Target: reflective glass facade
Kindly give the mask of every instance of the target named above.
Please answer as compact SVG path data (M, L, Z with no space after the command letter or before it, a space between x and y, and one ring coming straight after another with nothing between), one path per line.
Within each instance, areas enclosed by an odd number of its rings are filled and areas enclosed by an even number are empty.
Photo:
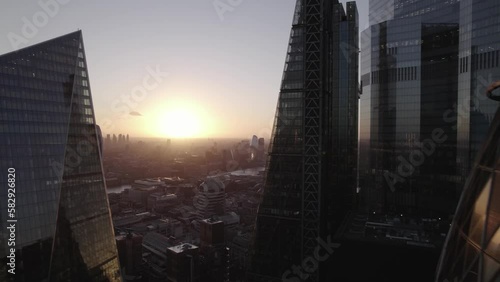
M474 159L481 147L486 136L497 107L496 103L492 103L484 94L489 84L500 79L500 2L495 0L462 0L460 12L460 31L459 64L458 104L456 110L458 114L458 154L457 161L460 180L460 189L464 185Z
M352 2L347 3L346 9L337 1L309 0L298 0L296 7L290 39L269 153L264 195L258 211L250 269L248 275L248 281L280 281L288 276L287 271L294 265L300 265L304 258L311 257L318 244L317 238L325 238L334 232L352 206L355 197L356 181L358 125L358 17L356 4ZM326 273L320 265L318 270L308 274L308 281L326 281Z
M459 195L457 188L459 181L457 174L457 122L455 108L457 103L459 60L459 21L460 1L412 0L395 0L386 2L370 1L373 25L362 33L361 75L363 86L363 95L361 99L360 148L360 184L363 206L368 214L377 216L386 214L401 215L417 218L447 218L454 210ZM442 117L447 111L451 112L447 118Z
M436 282L460 282L464 281L471 282L493 282L500 281L500 145L500 110L496 115L484 144L474 164L463 193L441 258Z
M6 176L0 178L0 208L2 236L0 246L0 281L120 281L119 267L113 229L102 170L99 139L96 127L82 36L80 31L4 55L0 57L0 169ZM8 211L7 170L14 167L16 183L15 200L16 238L15 245L16 267L15 276L8 273L6 262L11 249L7 244L10 235L5 230L11 224L6 221L13 218Z

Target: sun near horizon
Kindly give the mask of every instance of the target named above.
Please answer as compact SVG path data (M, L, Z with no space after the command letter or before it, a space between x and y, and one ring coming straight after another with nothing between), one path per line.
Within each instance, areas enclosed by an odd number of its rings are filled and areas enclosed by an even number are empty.
M185 108L173 109L175 110L168 111L162 116L158 118L155 128L157 130L157 134L161 137L186 138L190 138L195 137L201 135L201 131L202 129L199 117L191 110Z
M202 137L210 133L210 121L196 103L185 101L179 99L165 104L160 104L154 109L150 115L145 116L145 119L143 123L144 129L149 136L163 138L193 138Z

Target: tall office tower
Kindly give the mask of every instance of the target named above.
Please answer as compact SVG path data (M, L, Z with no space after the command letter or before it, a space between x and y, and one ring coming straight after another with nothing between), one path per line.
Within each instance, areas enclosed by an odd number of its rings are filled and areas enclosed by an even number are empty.
M293 267L301 264L306 259L313 258L320 239L327 241L328 236L334 232L352 205L356 188L358 91L358 16L356 4L352 2L347 3L347 13L337 0L297 0L290 39L269 153L264 195L258 211L250 268L248 272L248 281L280 281L284 279L299 279L293 272ZM323 263L301 278L309 281L326 281Z
M254 134L251 140L250 145L250 146L256 148L258 147L258 137L255 135Z
M475 157L487 135L488 130L497 108L496 104L491 102L484 94L487 86L492 82L500 79L500 25L498 18L500 11L500 1L492 0L461 0L460 5L460 25L459 64L458 105L458 153L457 162L460 179L460 188L462 188L468 175Z
M498 111L487 136L483 141L483 145L475 161L462 195L458 209L448 236L447 242L443 251L435 282L449 281L466 282L492 282L500 280L500 145L500 111ZM494 107L499 105L488 100Z
M457 189L459 182L457 175L457 115L454 109L457 103L459 60L459 17L460 1L420 0L414 1L394 0L390 1L370 1L370 27L362 33L361 65L363 92L361 100L360 147L360 188L364 206L372 217L395 215L402 221L410 220L448 218L454 211L459 193Z
M0 178L0 201L1 229L0 256L1 262L0 281L120 281L119 264L103 174L97 132L81 31L78 31L61 37L1 56L0 65L0 169L6 176ZM6 242L13 237L11 233L5 231L14 224L15 246ZM7 189L9 183L15 183L15 191ZM15 264L7 265L13 255ZM6 205L15 201L15 209ZM15 267L15 276L8 272Z

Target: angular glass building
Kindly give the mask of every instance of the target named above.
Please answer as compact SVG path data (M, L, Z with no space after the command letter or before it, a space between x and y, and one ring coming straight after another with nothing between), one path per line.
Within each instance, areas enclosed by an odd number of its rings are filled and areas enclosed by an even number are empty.
M493 282L500 281L500 145L500 110L495 117L482 149L479 153L467 182L443 251L437 275L436 282L460 282L464 281L471 282ZM489 100L492 105L498 104Z
M0 61L0 170L4 176L0 178L0 201L1 229L0 258L0 281L120 281L119 263L101 163L99 138L96 126L82 36L79 31L67 35L1 56ZM6 232L11 225L15 225L14 240L11 232ZM7 189L9 183L15 183L13 189ZM15 263L8 266L13 256ZM15 208L7 205L13 203L15 198ZM10 274L14 267L15 275Z
M358 115L358 16L356 4L352 2L347 3L346 9L336 0L298 0L295 12L276 115L268 159L264 193L258 212L248 281L297 281L285 279L299 279L293 267L301 264L304 259L313 257L321 239L325 241L339 226L355 200L356 186ZM326 281L326 272L320 263L301 276L308 281Z

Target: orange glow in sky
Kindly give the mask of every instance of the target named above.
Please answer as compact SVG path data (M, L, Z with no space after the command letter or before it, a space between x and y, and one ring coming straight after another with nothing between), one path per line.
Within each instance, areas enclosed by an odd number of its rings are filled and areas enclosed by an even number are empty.
M200 120L193 111L183 108L177 108L179 109L170 110L164 113L164 115L159 117L155 125L155 129L157 130L157 134L161 137L170 137L181 138L192 137L201 135L201 128Z
M176 100L171 100L167 103L158 105L151 115L148 116L143 124L146 128L144 128L149 136L165 138L188 138L205 136L208 132L210 127L210 120L205 112L195 103L174 99Z

